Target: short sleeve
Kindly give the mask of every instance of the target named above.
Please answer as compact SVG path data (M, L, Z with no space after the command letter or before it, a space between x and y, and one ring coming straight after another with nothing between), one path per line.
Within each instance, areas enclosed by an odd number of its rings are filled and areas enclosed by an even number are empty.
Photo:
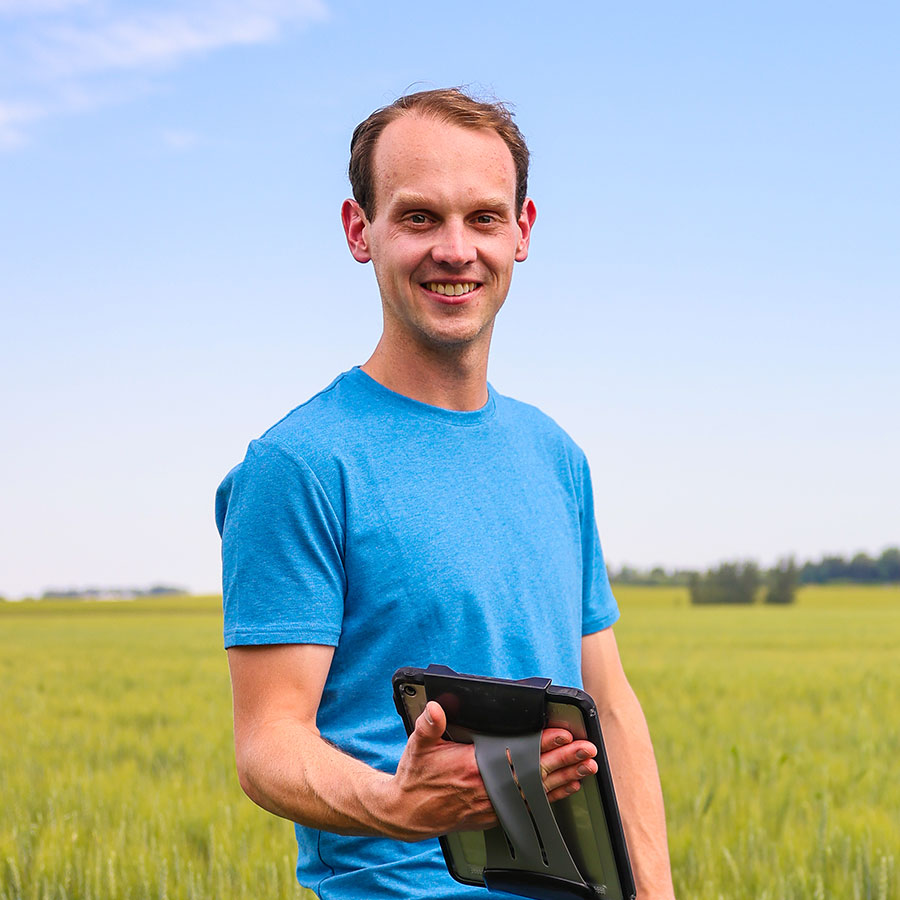
M578 481L582 544L583 574L582 615L582 634L587 635L610 627L619 617L619 610L611 588L600 542L595 516L593 490L589 468L586 458L581 456L581 476Z
M262 439L251 443L244 461L227 475L216 496L216 520L222 537L224 628L225 646L290 643L312 643L336 646L340 638L346 582L343 560L343 529L324 489L308 465L273 442Z

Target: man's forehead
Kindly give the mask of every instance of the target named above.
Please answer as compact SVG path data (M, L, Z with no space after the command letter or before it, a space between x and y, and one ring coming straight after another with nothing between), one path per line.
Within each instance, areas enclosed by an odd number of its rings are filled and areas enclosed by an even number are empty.
M485 128L468 128L434 118L409 115L398 118L387 125L376 143L373 156L373 177L376 196L386 190L393 198L396 194L429 195L437 192L466 190L508 200L514 199L516 178L515 164L508 146L496 132Z

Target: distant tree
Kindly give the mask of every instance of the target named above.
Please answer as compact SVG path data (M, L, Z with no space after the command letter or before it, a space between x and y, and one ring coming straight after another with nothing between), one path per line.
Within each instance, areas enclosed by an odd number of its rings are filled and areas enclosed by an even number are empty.
M725 563L714 569L710 569L703 575L693 572L688 583L692 604L749 604L754 602L760 583L760 573L757 565L752 562L740 563Z
M753 562L747 562L739 569L738 576L738 584L737 599L733 602L752 603L756 600L756 595L761 585L761 577L759 567Z
M890 582L900 582L900 548L894 547L884 549L877 562L878 580L885 583Z
M804 563L799 572L799 581L803 584L819 584L824 582L824 576L820 564L808 561Z
M877 562L865 553L861 552L856 554L850 562L848 568L848 578L852 581L864 583L871 583L877 581L878 577L878 569Z
M820 565L822 570L823 578L823 582L827 582L847 580L850 577L849 566L845 559L840 556L832 556L828 557L824 557Z
M699 572L692 572L689 578L688 585L691 604L699 604L707 602L704 593L703 578Z
M778 565L767 572L767 589L764 602L771 604L792 604L796 598L796 591L799 580L799 571L792 556L788 559L779 561Z

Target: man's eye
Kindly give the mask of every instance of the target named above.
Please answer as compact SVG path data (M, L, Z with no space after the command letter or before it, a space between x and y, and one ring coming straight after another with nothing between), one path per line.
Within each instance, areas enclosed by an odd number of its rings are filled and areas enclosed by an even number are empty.
M477 224L487 225L492 224L495 220L495 216L488 214L481 214L476 217Z
M428 221L425 215L416 213L409 216L409 220L411 224L419 225L424 224Z

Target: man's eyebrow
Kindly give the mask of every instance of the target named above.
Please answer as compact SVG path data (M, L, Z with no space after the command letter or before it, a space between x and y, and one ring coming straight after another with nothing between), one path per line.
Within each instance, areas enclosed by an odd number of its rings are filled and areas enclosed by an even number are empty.
M391 207L431 209L435 204L435 198L416 192L398 192L389 199ZM472 209L483 210L509 210L514 206L509 198L500 195L478 198L469 204Z
M431 205L428 199L424 194L409 192L400 192L393 195L390 202L392 206L413 207L427 207Z
M487 197L481 198L472 204L474 208L490 210L507 210L512 209L513 203L510 198L499 196Z

